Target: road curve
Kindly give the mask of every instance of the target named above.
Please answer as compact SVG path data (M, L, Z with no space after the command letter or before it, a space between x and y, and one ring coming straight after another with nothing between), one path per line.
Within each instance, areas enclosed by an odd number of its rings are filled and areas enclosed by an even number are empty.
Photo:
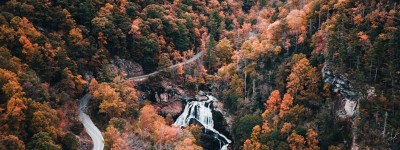
M103 150L104 148L104 139L100 131L94 124L90 118L85 112L87 111L87 105L90 99L91 99L91 95L90 94L86 94L79 100L80 102L78 111L79 117L86 131L92 139L93 143L93 150ZM171 69L175 68L179 65L177 64L176 64L160 70L159 70L149 74L135 77L129 78L126 80L141 81L147 79L148 77L156 75L162 71L166 70L167 69ZM180 63L183 65L190 63L200 58L203 54L203 52L199 52L187 61Z
M91 95L90 94L86 94L80 99L79 110L78 108L79 117L86 131L92 139L93 143L93 150L103 150L104 148L104 139L100 131L94 124L90 118L85 112L87 109L87 105L90 99L91 99Z

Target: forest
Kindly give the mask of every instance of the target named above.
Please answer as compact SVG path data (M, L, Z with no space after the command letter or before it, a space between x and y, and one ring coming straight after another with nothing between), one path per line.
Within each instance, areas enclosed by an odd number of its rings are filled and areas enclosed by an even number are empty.
M395 0L83 0L0 0L0 150L78 150L95 149L97 145L81 114L88 115L101 136L101 143L105 150L176 150L200 150L204 149L253 150L288 149L295 150L388 149L400 149L400 3ZM177 123L190 107L198 109L196 118L188 118L187 122ZM199 117L209 122L206 126ZM205 102L202 98L214 100Z

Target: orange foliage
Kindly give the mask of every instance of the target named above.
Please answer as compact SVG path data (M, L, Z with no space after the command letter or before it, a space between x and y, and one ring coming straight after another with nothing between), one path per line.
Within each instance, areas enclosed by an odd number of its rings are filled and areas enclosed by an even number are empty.
M117 150L128 149L128 145L125 142L121 137L121 135L119 131L113 126L109 126L108 128L107 126L106 132L104 134L105 141L105 145L106 149Z
M83 39L83 36L81 32L82 32L81 29L77 28L72 28L74 29L71 29L69 33L70 35L71 36L76 38L74 42L78 42Z
M265 111L273 112L277 111L281 102L281 99L279 90L273 90L271 94L268 99L264 104L265 105L267 110Z
M288 93L284 94L284 96L282 102L280 106L280 110L279 115L282 119L284 115L284 114L289 110L293 103L293 97L289 94Z
M165 119L157 114L156 111L152 105L145 105L140 111L140 121L139 123L141 127L142 128L154 134L154 135L155 142L162 144L167 142L170 141L176 141L178 137L178 128L173 127L166 125L166 123Z
M20 139L19 138L18 136L12 135L8 135L2 134L4 135L0 135L0 141L2 150L3 149L11 149L20 150L24 150L26 149L25 146L24 142Z
M99 32L98 35L98 39L101 45L102 44L107 44L108 42L107 43L107 39L106 35L103 34L105 33Z
M301 89L300 81L301 83L299 76L295 75L297 74L292 73L289 75L287 80L288 80L287 84L286 88L287 86L287 90L289 93L297 95L298 90L302 90Z
M141 26L143 20L139 18L140 19L137 19L133 20L131 28L129 32L129 34L133 34L133 35L137 36L141 34L140 30L140 26Z
M24 17L22 18L18 17L14 17L11 22L12 23L14 27L18 29L17 31L18 35L25 36L31 38L35 38L40 36L41 35L40 32L37 31L32 23L30 23L28 19Z
M308 96L308 98L314 97L316 92L318 92L317 83L319 80L319 78L315 67L312 67L308 59L307 58L303 58L297 62L292 66L291 73L287 79L287 92L292 95L296 96L299 94L304 97L299 97L301 98L305 98L305 96Z
M100 108L99 112L105 113L113 117L121 115L126 109L126 103L121 101L119 94L115 91L116 90L108 85L109 84L104 83L100 83L98 89L94 92L93 93L93 98L99 101L101 101L101 103L99 107Z
M243 146L243 150L252 150L252 148L251 141L248 139L246 139Z
M309 129L306 135L307 135L306 139L307 143L307 146L306 150L318 150L320 149L318 145L318 141L317 138L318 134L312 129Z
M252 131L251 138L252 141L255 142L258 140L258 136L260 135L261 131L261 129L259 125L255 125L257 126L254 126Z
M368 46L372 46L371 43L371 42L368 35L367 34L363 32L359 32L358 35L360 39L360 41L364 43L364 45Z
M136 109L138 106L137 99L138 101L138 95L137 90L133 87L135 87L134 81L130 80L123 80L122 76L118 76L113 79L113 83L115 83L111 85L114 86L116 91L118 92L121 99L120 101L123 103L125 103L127 111L129 111L133 109ZM94 88L99 85L98 84L97 81L96 81L92 79L92 80L89 86L89 89L93 89Z
M208 3L209 8L214 9L219 7L219 5L220 5L218 0L209 0Z
M4 93L5 94L9 97L13 97L12 96L17 94L21 95L23 90L23 87L16 81L10 80L9 82L3 85L2 89Z
M109 3L105 3L107 4L103 7L101 8L100 9L98 13L99 18L100 17L104 17L112 15L112 10L114 7L115 6Z
M133 101L131 100L136 101L137 97L136 95L136 91L133 87L132 89L133 84L128 84L131 82L125 82L118 84L117 85L116 89L112 87L106 83L100 83L100 84L93 78L90 83L89 86L90 93L92 94L94 100L98 103L100 103L99 109L100 108L99 112L104 113L105 113L111 117L119 116L120 115L124 112L126 111L126 102L122 101L123 100L130 102ZM116 92L117 89L120 93Z
M274 115L273 119L272 117L273 128L277 128L280 121L279 116L278 115Z
M75 92L78 93L82 93L84 89L85 84L86 86L86 81L82 79L82 76L80 75L73 75L73 74L68 68L64 68L63 72L65 79L63 80L67 83L72 84L69 86L74 87Z
M299 135L295 132L293 132L287 139L288 142L291 150L295 150L304 149L305 147L305 141L303 136Z
M269 43L272 44L276 44L282 41L283 38L286 38L281 36L283 35L282 34L283 30L282 32L280 25L281 27L281 21L279 20L269 25L266 31L266 36L268 40Z
M16 121L19 122L23 121L25 119L25 115L24 112L27 108L27 107L24 102L26 98L23 97L24 93L23 88L18 81L18 78L16 74L10 71L0 68L0 87L2 91L0 92L5 94L4 97L7 103L6 106L6 110L5 117Z
M262 22L268 22L270 21L272 16L273 16L276 11L275 9L271 8L268 8L260 10L260 15L263 19L267 19L266 20Z
M17 96L13 96L8 102L7 105L7 111L6 113L7 117L14 119L12 120L16 119L19 122L23 121L25 119L25 115L24 112L27 108L27 107L24 103L23 99Z
M88 46L89 44L89 43L88 39L84 39L83 35L82 34L82 30L79 28L73 28L69 31L69 35L71 39L71 42L79 46Z
M88 87L91 94L95 93L93 92L96 91L96 89L98 89L99 84L95 78L92 78L90 82L89 87Z
M233 55L233 47L230 41L226 38L225 38L221 40L220 40L216 46L216 54L218 58L219 62L218 63L222 65L225 65L231 62L231 58Z
M322 54L325 49L326 51L327 45L327 41L326 34L323 30L319 30L318 32L317 30L317 33L313 35L314 45L315 49L314 53L317 54Z
M66 25L67 24L72 27L75 27L76 25L76 23L74 19L70 13L67 9L63 9L62 11L65 16L66 21Z
M119 9L121 13L122 11L122 13L126 11L125 6L126 8L126 6L129 2L126 0L121 0L117 1L119 2Z
M280 132L285 134L290 132L291 129L293 125L291 123L287 122L286 121L283 125L283 126L280 131Z
M261 144L260 141L259 137L262 132L260 127L261 126L257 125L253 127L253 129L250 139L246 139L244 143L243 148L245 150L254 150L265 149L269 149L268 146Z
M171 114L169 112L166 117L166 121L167 125L171 125L175 122L174 121Z
M241 29L239 29L239 33L240 31L243 36L248 36L252 29L251 28L251 24L249 23L245 23L243 24Z
M292 10L287 16L286 18L288 25L291 30L290 32L293 34L299 34L301 31L302 22L303 22L304 11L298 10Z
M354 18L354 23L358 26L360 26L361 25L363 21L363 16L362 18L361 14L357 14Z
M19 41L23 46L22 52L26 57L27 61L32 61L32 60L37 52L38 52L38 44L32 44L28 38L26 36L22 35L19 39Z
M190 138L185 138L183 141L176 144L175 150L201 150L202 148L194 144L195 140L196 139Z
M179 63L177 66L177 74L179 75L183 75L184 73L183 67L182 63Z
M276 55L280 54L282 49L281 46L276 46L274 49L274 54Z
M176 141L178 137L178 133L179 129L174 127L169 126L165 124L165 121L161 122L157 122L153 123L157 126L155 126L155 130L153 131L154 135L155 136L157 140L155 141L158 143L165 143L169 141Z
M268 133L272 131L272 130L269 126L268 122L266 121L265 121L262 126L262 133Z

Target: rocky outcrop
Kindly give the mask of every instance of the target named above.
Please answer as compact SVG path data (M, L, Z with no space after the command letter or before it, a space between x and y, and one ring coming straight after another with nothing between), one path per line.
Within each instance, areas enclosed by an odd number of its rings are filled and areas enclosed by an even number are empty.
M341 95L341 99L340 108L337 112L337 117L338 115L339 119L344 119L349 118L354 116L360 96L359 95L353 88L350 83L345 76L338 74L334 74L331 70L331 64L327 61L321 71L323 80L323 81L330 84L333 91Z
M142 66L141 66L137 63L127 60L119 58L120 57L116 57L110 60L110 64L107 65L108 71L110 74L110 76L116 76L120 74L124 75L127 78L138 76L140 76L144 74Z
M209 99L204 91L199 91L197 95L195 95L195 99L198 101L205 101L209 100Z
M181 102L179 101L173 101L175 102L171 102L167 104L163 105L160 106L160 113L165 115L170 114L173 116L177 116L181 113L183 108Z

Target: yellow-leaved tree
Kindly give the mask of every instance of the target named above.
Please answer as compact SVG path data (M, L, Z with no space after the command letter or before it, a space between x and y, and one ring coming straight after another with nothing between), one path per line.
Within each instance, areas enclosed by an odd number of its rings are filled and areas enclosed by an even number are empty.
M288 141L291 150L295 150L304 149L305 147L305 142L304 137L298 134L294 131L293 131L291 135L287 138L287 143Z
M302 58L292 66L290 75L288 76L287 81L287 92L292 95L295 99L304 100L310 100L310 101L318 99L318 89L319 75L318 75L316 67L312 66L307 58Z
M276 114L280 106L282 100L281 99L280 93L279 90L273 90L268 99L264 104L264 105L266 108L266 109L262 115L262 116L264 120Z
M106 113L108 117L112 118L113 117L117 117L121 115L122 113L126 111L126 103L121 100L120 94L116 92L116 90L106 83L100 83L100 84L94 79L92 79L90 85L89 84L89 89L93 97L93 99L96 103L100 103L99 110L100 113Z

